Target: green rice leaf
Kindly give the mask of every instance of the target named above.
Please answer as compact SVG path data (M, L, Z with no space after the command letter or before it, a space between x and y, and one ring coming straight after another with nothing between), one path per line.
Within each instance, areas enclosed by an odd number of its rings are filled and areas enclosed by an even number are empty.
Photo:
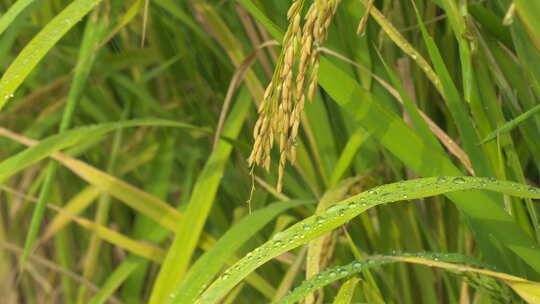
M0 79L0 111L7 101L12 98L14 93L29 74L56 43L76 24L98 4L102 1L100 0L76 0L70 4L59 14L44 27L28 44L21 52L9 67Z
M453 192L468 190L489 190L517 196L540 199L540 189L526 185L487 178L465 177L460 176L456 177L434 177L411 180L380 186L354 196L340 202L320 214L309 217L297 223L288 229L277 234L270 240L250 253L223 273L199 298L196 303L200 304L215 303L251 272L269 260L281 254L308 242L342 225L351 220L368 209L381 204L421 198ZM526 252L531 256L538 256L539 249L535 246L523 246L513 241L514 236L508 235L504 243L514 250L520 253ZM491 217L487 213L484 221L492 221L497 225L507 225L503 222ZM536 267L540 267L540 260L530 262Z
M1 36L4 32L18 15L22 12L30 5L34 2L36 1L34 0L17 0L14 4L9 7L8 11L3 14L0 17L0 34Z
M176 228L176 236L155 283L151 298L149 303L163 303L182 280L188 267L212 205L216 196L219 185L225 169L225 165L233 149L232 145L224 140L220 140L210 156L196 182L183 220ZM246 90L242 90L230 114L223 131L223 136L230 138L237 138L249 110L251 100Z
M523 122L536 114L540 111L540 105L537 105L513 119L507 122L503 125L498 128L485 137L479 144L484 144L494 139L501 134L508 132L518 126Z
M77 144L91 137L101 136L109 132L119 128L147 126L153 126L174 127L192 129L202 129L195 126L179 122L159 119L137 119L128 121L115 123L106 123L97 125L81 127L64 132L60 134L54 135L42 140L34 146L28 148L23 151L0 162L0 182L4 181L11 176L33 164L49 156L53 153Z
M218 273L224 265L225 261L229 259L234 252L276 216L288 209L308 203L304 201L291 201L289 202L274 203L263 209L258 210L245 217L228 230L213 246L213 247L197 260L191 267L182 283L170 297L172 303L190 303L194 301L204 287L208 285L211 281Z

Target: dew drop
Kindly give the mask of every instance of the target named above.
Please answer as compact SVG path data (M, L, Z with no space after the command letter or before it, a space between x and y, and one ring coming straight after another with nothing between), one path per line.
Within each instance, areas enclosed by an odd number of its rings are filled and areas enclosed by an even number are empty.
M437 178L437 183L445 183L449 180L445 177L441 176Z
M303 226L303 230L307 231L311 229L311 228L308 224L304 224Z
M464 184L466 182L464 178L460 177L457 177L453 179L453 183L456 184Z
M373 190L370 190L369 189L368 194L373 195L379 194L378 193L376 190L372 189Z
M228 273L224 273L221 277L222 280L225 280L229 278L230 276L230 274Z
M326 219L322 216L317 216L315 220L317 222L315 223L322 224L325 220Z
M342 207L339 205L335 205L327 209L327 212L335 212Z
M538 191L538 189L534 187L529 187L528 190L530 192L537 193Z
M352 202L348 204L348 208L350 209L354 209L358 207L360 205L356 202Z
M284 245L285 244L281 241L279 240L275 240L277 241L274 241L273 246L274 248L278 248Z
M279 232L275 234L274 234L272 238L273 239L279 239L283 237L284 233L285 232Z
M340 273L340 275L345 276L349 274L350 273L346 270L341 270Z
M336 272L332 271L330 272L328 273L330 274L328 274L331 278L336 276Z
M339 216L344 216L345 214L345 209L340 209L338 212Z

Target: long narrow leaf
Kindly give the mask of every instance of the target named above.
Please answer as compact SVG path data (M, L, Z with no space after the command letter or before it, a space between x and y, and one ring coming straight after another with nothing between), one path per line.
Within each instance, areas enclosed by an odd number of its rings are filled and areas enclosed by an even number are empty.
M247 275L252 271L274 257L308 242L344 224L368 209L381 204L401 201L405 199L417 199L452 192L467 190L489 190L522 197L540 198L540 189L516 183L499 181L486 178L464 177L432 177L400 182L381 186L342 201L322 214L312 216L297 223L288 229L275 235L272 239L248 254L241 260L224 272L201 296L196 303L201 304L214 303L220 299ZM538 249L534 247L525 247L515 243L512 235L503 241L517 252L531 256L538 256ZM493 221L496 225L507 225L502 221L487 216L484 221ZM535 261L530 261L531 266L540 267L540 260L536 259ZM471 204L478 203L471 200Z
M0 80L0 111L5 104L13 95L16 90L35 67L47 53L65 34L98 4L102 1L100 0L76 0L70 4L59 14L44 27L28 44L21 52L5 72Z

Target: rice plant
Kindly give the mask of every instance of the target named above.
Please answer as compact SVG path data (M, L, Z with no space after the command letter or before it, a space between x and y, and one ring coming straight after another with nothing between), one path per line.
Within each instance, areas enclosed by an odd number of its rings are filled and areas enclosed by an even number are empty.
M275 303L335 304L356 303L540 303L540 185L540 2L521 0L235 0L227 1L205 0L53 0L0 0L0 303L148 303L152 304Z

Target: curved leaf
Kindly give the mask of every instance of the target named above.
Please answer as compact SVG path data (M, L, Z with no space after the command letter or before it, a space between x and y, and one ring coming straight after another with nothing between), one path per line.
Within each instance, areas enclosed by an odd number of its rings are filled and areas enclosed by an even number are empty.
M277 215L290 208L302 205L308 203L305 201L291 201L272 204L265 208L256 211L241 220L230 229L214 244L212 248L201 257L197 261L190 269L182 283L171 296L172 302L181 303L191 303L200 293L203 288L208 285L224 264L235 251Z
M203 129L198 127L184 123L167 120L157 119L136 119L127 121L114 123L106 123L78 128L54 135L42 140L35 145L11 157L0 162L0 182L2 182L14 174L38 161L47 157L53 153L72 146L85 140L91 137L99 136L119 128L139 126L161 126L176 127L194 129ZM6 130L0 128L0 135L6 135Z
M380 186L347 199L338 203L321 214L307 218L284 231L275 235L272 239L250 253L230 268L203 293L196 303L215 303L251 272L258 267L274 257L308 242L331 230L336 228L357 216L366 210L380 204L427 197L449 192L478 189L495 191L510 195L540 199L540 189L526 185L487 178L467 177L432 177L406 181ZM531 254L539 252L536 247L525 248L518 245L512 245L518 247L511 249L529 252Z
M288 295L276 304L289 304L296 303L307 295L314 291L340 279L359 273L367 269L372 268L391 263L404 262L424 265L443 269L459 273L473 273L499 280L515 290L518 294L531 303L534 303L535 295L534 290L540 288L540 283L530 281L517 277L484 269L471 267L460 263L480 264L468 257L460 254L420 253L422 254L410 254L399 256L374 256L362 261L355 261L349 264L330 268L309 280L304 281Z

